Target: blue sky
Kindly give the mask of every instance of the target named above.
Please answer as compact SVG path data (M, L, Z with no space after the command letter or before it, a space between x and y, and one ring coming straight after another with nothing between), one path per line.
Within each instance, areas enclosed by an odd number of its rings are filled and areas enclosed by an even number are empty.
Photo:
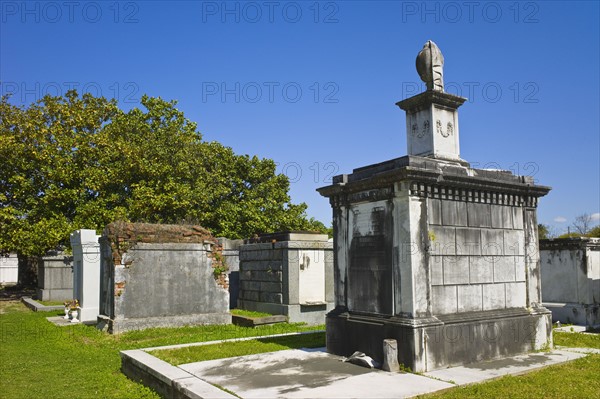
M13 93L13 103L28 104L47 94L63 94L71 87L117 99L124 110L136 105L142 94L177 100L179 109L196 122L205 140L222 142L236 151L276 160L279 172L289 175L293 202L307 202L309 215L329 224L332 215L328 201L314 190L329 183L332 174L350 173L355 168L406 155L405 115L394 103L424 90L415 69L415 56L429 38L436 42L444 54L446 91L469 98L460 109L461 157L476 167L500 168L531 176L554 189L540 201L538 219L561 234L579 213L600 213L600 11L598 2L398 1L377 2L335 1L168 2L152 1L69 2L3 1L0 7L0 94Z

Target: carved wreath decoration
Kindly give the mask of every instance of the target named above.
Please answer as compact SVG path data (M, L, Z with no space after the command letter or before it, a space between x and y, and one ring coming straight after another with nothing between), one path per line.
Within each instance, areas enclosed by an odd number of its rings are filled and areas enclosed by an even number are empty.
M446 126L445 132L442 128L442 124L441 120L438 119L436 122L436 131L444 137L448 137L453 134L453 126L452 122L448 122Z

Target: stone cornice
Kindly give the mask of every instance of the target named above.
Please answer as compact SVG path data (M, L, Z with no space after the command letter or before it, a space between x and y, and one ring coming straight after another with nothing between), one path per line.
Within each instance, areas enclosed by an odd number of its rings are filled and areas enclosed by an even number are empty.
M393 188L395 182L408 182L411 196L518 206L537 206L537 198L545 195L550 191L550 187L535 185L532 178L525 176L518 176L506 171L493 171L470 168L450 163L442 162L426 158L407 156L382 163L356 169L353 174L334 177L334 184L317 190L321 195L328 197L341 196L346 198L338 198L335 202L360 202L356 194L365 191L383 189L387 192L388 188ZM363 197L386 197L389 195L365 194ZM388 197L394 196L393 189Z
M441 105L453 109L457 109L468 99L447 93L433 90L429 90L422 93L398 102L395 104L404 111L411 112L427 107L433 104Z
M539 245L541 250L574 250L588 248L592 250L600 250L600 238L584 237L573 237L571 238L545 239L540 240Z

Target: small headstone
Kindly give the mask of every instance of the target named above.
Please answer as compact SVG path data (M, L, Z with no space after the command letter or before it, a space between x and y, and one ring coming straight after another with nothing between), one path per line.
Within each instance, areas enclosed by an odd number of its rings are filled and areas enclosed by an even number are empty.
M394 339L383 339L383 363L382 368L384 371L397 372L400 370L398 359L397 341Z

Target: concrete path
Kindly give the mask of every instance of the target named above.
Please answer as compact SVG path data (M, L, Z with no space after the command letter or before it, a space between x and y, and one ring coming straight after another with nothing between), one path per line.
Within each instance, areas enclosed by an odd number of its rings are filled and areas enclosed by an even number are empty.
M505 375L516 375L531 371L551 365L573 360L582 357L582 353L578 353L569 351L556 350L551 352L540 352L500 359L432 371L424 374L424 375L446 381L461 385L476 383L501 377Z
M179 368L204 381L223 387L243 398L352 398L375 397L410 397L470 383L479 382L509 374L519 374L535 369L576 359L586 354L561 350L545 353L537 353L478 363L471 366L463 366L434 371L420 375L404 373L390 373L377 370L373 370L342 362L340 357L325 353L323 349L313 350L291 350L179 365Z

